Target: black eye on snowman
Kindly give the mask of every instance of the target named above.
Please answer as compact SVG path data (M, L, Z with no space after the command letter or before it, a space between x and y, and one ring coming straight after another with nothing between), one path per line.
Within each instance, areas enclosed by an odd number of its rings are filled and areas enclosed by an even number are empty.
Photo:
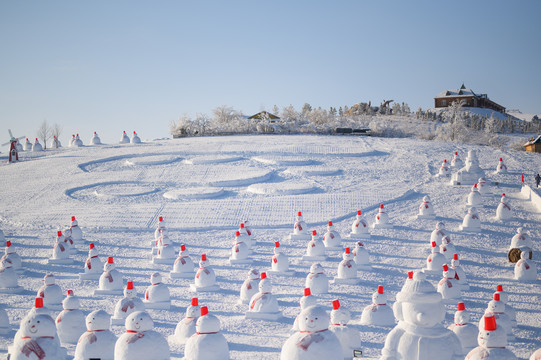
M38 319L37 323L39 324L40 322Z

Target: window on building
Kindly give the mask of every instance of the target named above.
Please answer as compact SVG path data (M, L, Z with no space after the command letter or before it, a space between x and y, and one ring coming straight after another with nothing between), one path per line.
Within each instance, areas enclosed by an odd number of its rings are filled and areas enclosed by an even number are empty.
M446 100L442 100L441 102L442 106L447 106L447 101Z

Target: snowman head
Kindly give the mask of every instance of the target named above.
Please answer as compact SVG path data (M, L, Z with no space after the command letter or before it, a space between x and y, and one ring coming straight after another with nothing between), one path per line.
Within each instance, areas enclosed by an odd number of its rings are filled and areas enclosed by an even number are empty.
M500 314L505 312L505 305L500 299L500 294L496 292L493 296L493 300L492 300L488 303L487 310L488 311L495 314Z
M95 247L94 243L91 243L89 246L89 250L88 255L89 257L98 256L98 252L96 248Z
M114 263L113 257L108 257L108 261L104 264L104 272L106 272L114 270L116 267Z
M330 318L331 324L336 325L347 325L347 323L351 320L351 316L350 311L345 308L341 307L339 300L338 301L337 299L332 302L333 306L333 310L331 311Z
M186 318L198 318L200 313L200 308L198 302L198 298L192 298L191 303L191 305L187 307L186 312Z
M446 235L441 239L441 241L443 245L447 245L447 244L451 243L451 239L450 236Z
M501 301L505 304L509 303L508 302L508 294L503 289L503 285L499 284L501 285L497 285L497 289L496 294L497 292L500 296L500 301Z
M200 268L208 267L210 264L208 259L207 258L206 254L202 254L199 263Z
M267 276L265 272L262 272L260 275L261 279L258 286L259 292L264 293L271 293L272 289L272 285L270 280Z
M447 264L445 264L442 266L443 270L443 278L451 279L455 278L455 274L456 274L454 269L450 268Z
M280 254L282 251L280 246L280 242L278 241L275 242L274 254Z
M248 273L248 279L253 280L259 279L260 275L259 271L256 269L250 269Z
M89 314L86 318L86 322L87 330L89 331L106 330L110 330L110 317L111 317L108 313L103 310L96 310Z
M304 291L304 296L302 297L301 298L299 302L301 309L303 309L310 306L317 305L317 300L315 296L311 295L311 291L310 288L305 288Z
M507 335L505 331L502 327L497 325L495 315L490 313L485 313L484 318L484 322L478 334L478 345L486 348L503 347L507 346Z
M343 260L353 260L354 256L351 252L351 251L349 247L347 247L344 252L343 255Z
M71 219L71 226L78 226L78 222L75 218L75 216L72 216Z
M153 329L154 324L152 319L148 313L144 311L137 311L127 316L125 323L126 330L140 332L148 331Z
M364 243L363 243L359 241L360 242L356 242L355 247L355 249L364 248Z
M299 210L296 217L296 221L302 221L302 212L300 211Z
M454 253L456 254L453 254L453 260L452 258L451 263L452 267L456 267L460 265L460 260L459 262L458 254Z
M469 311L465 309L465 305L463 302L459 302L461 303L458 303L458 309L455 313L454 316L454 320L455 324L462 325L469 323L470 319L470 315Z
M438 222L436 225L435 229L437 230L441 230L445 229L445 224L442 222Z
M386 305L387 298L384 292L384 287L380 285L377 291L373 293L372 298L372 300L373 304L382 305Z
M322 265L318 263L315 263L311 265L310 269L310 273L315 274L322 274L324 271Z
M156 272L152 274L150 278L151 284L154 285L158 284L162 282L162 277L160 273Z
M56 327L53 319L49 316L45 314L34 314L27 317L21 324L20 333L22 337L29 337L33 338L44 337L56 337Z
M133 285L133 281L128 281L126 286L124 290L124 296L127 298L132 298L136 297L137 293L137 292Z
M477 209L475 207L471 207L468 211L468 214L473 215L477 215Z
M518 227L520 228L517 228L517 234L522 234L524 232L522 227Z
M69 290L68 289L66 298L62 301L63 309L68 310L75 310L80 308L80 303L78 297L74 296L74 294L73 290Z
M427 195L426 194L423 198L423 202L430 202L430 197Z
M189 256L189 254L188 250L185 245L186 244L181 244L180 249L179 256Z
M63 232L63 236L66 238L68 238L72 236L72 233L71 228L66 228Z
M522 260L529 260L530 255L529 255L531 250L529 248L525 247L523 248L522 249L521 256L520 256Z
M422 327L432 327L444 320L445 314L445 308L442 302L441 295L436 290L432 284L426 280L426 275L421 272L415 272L413 278L403 290L396 295L397 302L402 302L402 315L405 322Z
M64 242L65 238L63 234L62 235L62 231L58 230L57 233L56 243Z
M330 320L329 316L323 307L315 305L302 310L299 316L299 330L307 332L317 332L322 331L328 329Z
M213 315L208 313L208 309L206 306L202 306L200 312L200 316L196 323L197 333L201 334L214 333L219 332L221 325L219 319Z
M44 284L48 286L51 285L55 284L55 276L53 274L49 273L45 275L43 280Z

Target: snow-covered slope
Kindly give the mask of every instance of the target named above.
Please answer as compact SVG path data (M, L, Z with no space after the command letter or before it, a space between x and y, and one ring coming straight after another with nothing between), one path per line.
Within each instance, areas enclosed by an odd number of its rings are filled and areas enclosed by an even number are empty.
M541 305L540 284L518 284L513 279L513 265L506 260L506 252L516 228L520 226L527 228L536 243L541 236L541 215L519 197L521 172L530 183L541 166L541 155L522 152L505 152L492 148L404 139L334 136L246 136L184 138L133 145L105 145L22 154L19 164L0 164L0 227L17 247L26 269L19 282L26 291L18 295L0 295L0 303L6 307L12 324L16 324L29 308L46 272L54 272L63 290L74 289L86 314L99 308L113 313L118 296L92 296L98 282L79 280L77 274L82 272L89 242L94 242L102 257L113 256L126 281L132 279L140 295L148 285L151 273L157 270L166 275L173 265L153 265L149 260L150 244L159 216L163 216L178 252L180 243L186 244L195 260L205 252L214 266L221 291L199 295L199 302L220 318L233 359L277 359L299 309L298 304L310 264L300 261L307 242L287 240L297 211L301 211L309 227L323 234L330 219L344 239L358 210L362 210L372 224L380 204L384 204L396 228L372 230L372 239L364 241L371 255L373 270L360 272L361 283L355 286L331 285L329 294L320 297L319 302L330 310L332 299L337 299L354 314L352 324L362 331L364 357L378 357L389 328L360 325L360 314L379 285L383 285L392 302L407 276L407 271L424 267L434 220L417 220L415 216L423 195L430 195L439 219L446 223L470 280L471 290L463 295L474 322L479 319L498 284L503 284L517 313L518 327L510 347L520 358L527 359L536 348L541 347ZM285 317L279 322L245 320L246 306L237 305L240 287L250 267L245 265L230 266L228 261L236 230L242 220L248 220L258 241L254 249L253 266L262 271L269 268L275 240L279 240L296 273L293 277L272 277L273 288ZM457 231L464 215L468 187L450 187L447 181L434 178L443 159L450 161L455 150L464 158L471 147L479 150L480 165L487 172L490 191L480 211L483 227L482 234L465 234ZM170 336L194 294L189 291L190 279L165 279L172 296L172 310L150 310L158 332ZM76 265L48 265L57 228L68 226L72 215L76 216L87 240L75 257ZM509 195L515 218L506 225L494 219L502 191ZM341 254L332 254L329 260L322 263L329 278L335 275ZM510 169L508 174L493 175L500 156ZM6 337L0 337L0 355L13 340L14 330ZM172 358L182 358L184 347L172 344ZM447 306L446 325L451 324L455 306ZM538 247L535 252L537 266L541 266ZM114 326L112 331L121 335L123 327ZM345 239L343 245L352 246L353 242Z

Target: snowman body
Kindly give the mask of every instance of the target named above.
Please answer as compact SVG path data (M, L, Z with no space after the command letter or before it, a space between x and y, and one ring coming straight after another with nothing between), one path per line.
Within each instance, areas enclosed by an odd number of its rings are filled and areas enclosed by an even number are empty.
M532 260L528 259L528 252L524 250L521 254L521 258L515 265L514 272L514 276L517 281L522 282L533 282L537 281L537 271L536 264Z
M396 323L393 311L391 307L387 305L387 301L386 296L384 293L375 292L372 296L372 304L365 307L363 310L361 317L361 324L366 325L389 326L394 326Z
M329 280L325 273L324 274L323 268L320 264L316 263L311 265L310 272L307 276L305 282L305 288L310 288L312 293L315 295L319 295L328 293L329 289Z
M74 360L88 360L93 359L110 360L114 360L114 350L117 338L110 330L110 315L102 310L97 310L90 313L86 318L86 323L87 331L81 335L76 347Z
M354 259L355 262L358 270L368 270L372 268L370 264L369 253L368 251L362 242L357 242L353 251Z
M367 221L364 216L363 217L359 210L357 215L355 219L351 226L351 232L349 236L349 237L353 239L370 238L369 227Z
M160 273L154 273L151 277L151 285L146 289L145 293L145 297L143 301L147 309L158 309L169 310L171 303L170 296L170 292L168 286L161 282L162 280Z
M169 346L165 338L159 333L153 330L154 325L150 316L145 311L139 311L129 315L126 320L126 332L119 337L115 344L114 355L114 360L131 360L135 359L142 360L170 360L170 354Z
M220 323L218 318L210 314L205 314L197 319L197 332L188 339L185 346L184 359L187 360L229 360L229 349L227 341L220 331Z
M58 343L55 325L53 320L48 315L42 314L36 314L27 317L21 321L21 327L18 333L20 337L15 341L10 359L19 360L62 360L66 359L66 352Z
M62 304L63 296L62 289L55 282L54 274L47 274L44 278L44 284L38 290L36 296L43 298L43 302L44 306L50 309L54 310L58 310L62 309Z
M337 275L334 279L335 283L355 284L359 282L359 278L357 276L357 266L353 258L353 254L347 252L343 253L343 260L338 264ZM350 249L347 247L346 251Z
M124 283L122 275L116 268L114 264L109 262L104 264L104 270L99 279L99 286L97 290L95 290L94 294L111 294L118 295L122 294L123 290Z
M181 250L178 256L174 261L173 270L169 273L170 278L193 278L194 274L194 268L195 266L193 261L189 255L188 250L187 250L181 246Z
M496 219L500 220L501 221L506 221L512 219L512 213L510 205L509 205L507 200L505 194L504 194L501 199L496 211Z
M0 261L0 293L18 293L24 290L22 287L18 285L18 277L16 272L12 266L10 259L3 257Z
M98 280L101 274L102 274L103 264L99 257L96 247L92 247L88 252L88 256L84 264L84 273L79 273L79 278L82 280Z
M302 259L306 261L322 261L326 260L325 250L325 246L322 240L318 238L314 231L311 239L308 243L306 249L306 253Z
M481 231L481 221L479 216L475 207L471 207L468 211L468 212L465 216L462 223L461 228L462 231L479 232Z
M323 242L326 248L329 249L341 249L341 242L342 242L340 234L336 231L335 232L334 227L330 221L326 232L323 237Z
M124 325L126 318L132 313L138 311L145 311L145 305L141 299L137 297L137 293L134 288L128 289L127 286L124 290L124 297L117 302L115 306L114 315L111 320L113 325Z
M64 310L56 317L56 326L59 339L62 344L77 344L80 337L86 330L86 323L84 313L78 308L80 307L78 298L72 295L69 295L64 299L63 304Z
M420 206L419 206L417 218L420 219L435 219L436 215L435 214L434 208L430 200L430 196L424 196L423 200Z

